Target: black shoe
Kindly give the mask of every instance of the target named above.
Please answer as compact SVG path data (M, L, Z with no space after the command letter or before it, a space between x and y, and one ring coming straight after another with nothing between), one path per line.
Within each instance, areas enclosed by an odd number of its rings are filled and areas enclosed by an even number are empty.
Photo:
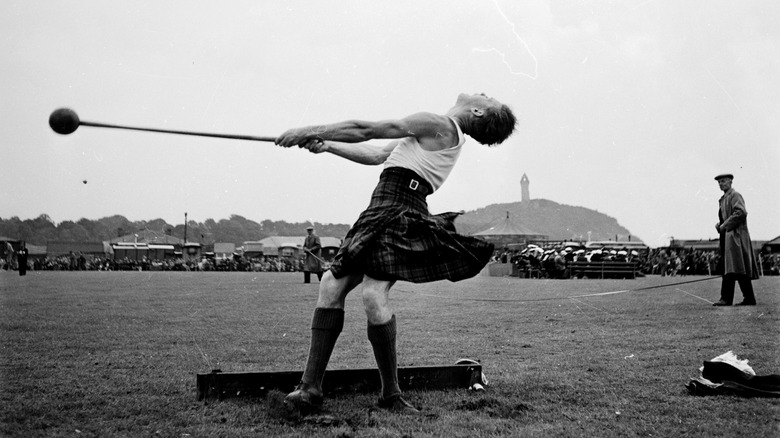
M322 407L324 399L322 393L313 386L302 382L297 386L295 390L286 396L284 400L284 405L291 410L296 410L302 414L307 414L318 410Z
M725 301L721 299L717 302L713 303L713 306L731 306L732 304Z
M738 306L754 306L756 305L756 301L754 300L743 300L743 301L735 305Z
M381 408L397 413L412 415L417 415L421 412L405 400L399 393L386 398L379 398L377 405Z

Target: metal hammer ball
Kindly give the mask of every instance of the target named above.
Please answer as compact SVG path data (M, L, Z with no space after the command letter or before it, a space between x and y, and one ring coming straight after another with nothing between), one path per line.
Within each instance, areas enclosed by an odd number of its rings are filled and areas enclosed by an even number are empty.
M61 108L56 110L50 115L49 122L50 127L57 133L65 135L73 133L80 125L80 121L76 112L68 108Z
M131 130L161 133L220 138L224 138L270 142L274 143L277 137L263 136L259 136L237 135L214 133L189 131L147 128L122 125L110 124L80 120L76 112L68 108L61 108L54 111L49 118L50 127L57 133L65 135L73 133L80 126L84 126Z

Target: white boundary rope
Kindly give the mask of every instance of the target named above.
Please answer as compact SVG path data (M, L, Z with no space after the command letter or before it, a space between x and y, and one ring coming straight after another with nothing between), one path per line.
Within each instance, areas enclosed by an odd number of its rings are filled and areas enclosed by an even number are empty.
M417 293L417 295L431 297L456 300L464 301L485 302L528 302L547 301L562 300L582 298L602 296L647 290L660 288L664 288L686 284L722 278L722 276L712 276L706 278L659 285L642 287L638 288L581 295L571 296L542 298L534 299L501 299L479 298L468 298L429 294ZM711 303L712 302L697 296L695 297L698 298ZM678 288L681 292L688 293L683 291ZM410 291L403 292L414 293ZM404 291L400 289L398 291ZM688 294L694 296L696 295Z

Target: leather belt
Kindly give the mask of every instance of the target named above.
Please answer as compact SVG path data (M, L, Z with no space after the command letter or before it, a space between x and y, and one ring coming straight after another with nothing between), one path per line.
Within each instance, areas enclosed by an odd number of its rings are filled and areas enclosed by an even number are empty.
M408 187L410 190L422 193L423 195L427 195L431 193L428 182L418 180L410 177Z
M410 190L425 196L433 193L433 189L430 183L415 172L406 168L392 166L384 169L382 173L388 181L392 181L393 186L397 187L401 190Z

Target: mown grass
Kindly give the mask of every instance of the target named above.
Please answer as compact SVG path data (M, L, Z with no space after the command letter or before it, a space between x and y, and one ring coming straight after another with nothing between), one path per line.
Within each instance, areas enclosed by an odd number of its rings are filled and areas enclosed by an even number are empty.
M0 271L0 402L0 433L4 436L205 436L248 437L268 436L393 437L459 436L600 436L780 436L780 400L690 396L682 385L698 374L701 363L730 349L749 361L758 374L780 374L780 278L764 278L755 283L759 307L713 308L709 302L718 299L719 280L601 296L575 297L692 279L651 277L637 280L541 280L479 277L459 283L397 284L392 297L399 324L399 364L403 366L452 364L463 356L480 360L490 383L486 391L410 391L407 398L425 414L418 417L396 416L373 408L376 394L335 394L328 398L323 415L292 419L278 412L279 392L262 399L238 398L206 403L196 401L195 375L218 368L224 371L300 370L306 357L311 313L316 300L317 284L303 285L301 275L261 273L31 272L25 278ZM331 362L333 368L374 367L360 298L357 293L348 299L345 327Z

